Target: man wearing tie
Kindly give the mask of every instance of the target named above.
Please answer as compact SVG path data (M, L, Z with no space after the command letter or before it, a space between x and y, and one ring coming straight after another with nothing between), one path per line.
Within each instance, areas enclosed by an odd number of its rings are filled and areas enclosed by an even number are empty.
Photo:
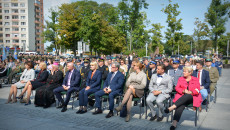
M174 89L177 84L179 78L183 76L183 70L182 70L178 68L180 64L180 61L178 60L174 60L173 63L172 68L173 66L173 69L169 69L168 74L168 75L172 77L173 81L173 87Z
M122 93L124 81L124 76L119 70L119 66L121 65L117 62L113 62L111 66L111 71L108 75L108 76L105 81L103 86L103 90L101 90L95 93L96 105L96 107L99 109L92 114L98 114L102 113L101 104L101 102L100 97L106 94L110 95L109 96L109 108L110 112L106 115L106 118L109 118L113 116L114 102L114 98L121 93Z
M166 68L164 64L161 64L157 66L157 74L152 75L149 86L149 90L150 90L149 94L146 100L147 104L151 110L152 116L150 119L150 121L154 121L156 118L158 122L163 120L163 114L162 114L164 109L163 102L166 99L170 97L170 93L172 92L173 85L171 76L167 75L165 72ZM153 103L155 100L158 107L158 115L157 117L156 112L154 109L154 105Z
M203 65L204 65L202 61L201 62L200 60L196 62L196 71L194 71L193 76L198 78L199 79L200 87L200 91L203 101L207 98L208 94L209 92L210 94L210 80L209 73L208 71L203 69ZM202 109L202 106L200 106L199 111L203 110Z
M80 91L80 86L81 76L79 71L75 69L74 68L74 64L71 62L70 61L67 65L68 72L67 70L64 80L62 84L63 85L59 87L53 90L53 91L57 98L60 103L61 101L61 105L56 108L62 108L61 112L65 112L67 110L67 106L71 96L72 91L73 92ZM63 100L61 96L61 92L64 92L62 91L67 91L67 95L65 101Z

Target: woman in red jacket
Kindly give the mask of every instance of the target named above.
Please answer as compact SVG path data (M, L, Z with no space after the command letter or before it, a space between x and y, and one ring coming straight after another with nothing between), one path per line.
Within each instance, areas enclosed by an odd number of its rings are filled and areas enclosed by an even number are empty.
M193 68L190 66L185 66L183 70L184 70L183 72L184 76L179 78L178 81L176 88L175 86L176 92L177 92L173 101L175 104L165 110L165 113L169 113L171 111L175 109L175 113L172 125L169 130L173 129L172 130L176 128L176 125L179 121L183 111L186 106L192 103L194 107L198 107L201 105L202 99L200 92L200 86L198 78L191 76L193 72Z

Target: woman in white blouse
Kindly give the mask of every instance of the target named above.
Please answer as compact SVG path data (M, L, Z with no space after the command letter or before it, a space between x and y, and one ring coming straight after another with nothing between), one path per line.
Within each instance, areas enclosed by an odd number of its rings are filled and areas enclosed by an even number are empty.
M25 86L28 81L34 80L35 76L35 71L33 70L33 66L32 62L26 62L25 64L25 68L26 68L23 72L20 78L20 81L12 85L11 86L9 95L8 99L6 103L12 102L13 103L17 102L16 96L17 94L17 88L21 88ZM12 100L11 96L12 97L13 94L13 100Z

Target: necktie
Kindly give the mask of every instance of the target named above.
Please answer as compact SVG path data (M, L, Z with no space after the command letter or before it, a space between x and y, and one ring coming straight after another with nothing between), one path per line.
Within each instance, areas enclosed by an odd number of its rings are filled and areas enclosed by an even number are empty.
M164 78L160 75L156 75L160 78Z
M198 78L200 81L200 71L198 71Z
M115 73L113 73L111 77L110 83L111 82L115 75Z

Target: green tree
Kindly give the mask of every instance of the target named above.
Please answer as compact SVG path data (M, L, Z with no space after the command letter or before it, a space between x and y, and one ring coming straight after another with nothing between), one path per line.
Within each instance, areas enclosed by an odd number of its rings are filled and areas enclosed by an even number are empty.
M161 33L161 29L165 27L160 25L162 24L159 23L155 23L157 24L152 24L153 28L151 30L150 28L150 33L151 33L153 34L151 38L152 40L152 46L151 48L154 53L158 46L159 48L159 53L162 54L164 49L164 47L161 43L162 37L163 37Z
M195 44L194 42L195 48L195 52L197 52L196 48L199 48L203 42L203 40L207 40L207 39L209 35L210 31L207 24L204 22L202 22L198 19L200 18L194 18L196 19L194 23L196 27L194 30L193 37L194 35Z
M230 33L225 34L227 35L221 35L219 39L218 40L218 44L220 48L219 51L223 53L225 56L227 53L227 43L229 40L229 45L230 43ZM230 50L230 46L228 49Z
M211 38L213 41L213 46L215 50L215 52L218 46L217 42L220 36L226 31L225 24L228 19L228 18L227 14L230 6L229 2L222 2L222 0L212 0L212 1L209 7L208 6L208 11L209 12L205 13L205 17L210 26L212 27L211 32Z
M179 6L177 3L172 5L171 2L173 1L169 0L169 5L168 5L164 8L162 10L166 15L167 13L167 19L166 21L168 24L167 32L165 32L167 41L166 43L170 45L171 45L171 50L172 54L174 54L175 46L176 45L180 44L179 43L178 41L182 39L180 39L182 34L183 33L179 32L182 28L181 20L183 19L179 18L181 19L177 19L177 17L181 12L176 9L180 7Z
M51 42L52 48L53 46L56 50L56 55L59 55L59 49L60 39L59 41L57 30L58 32L58 11L55 11L55 10L51 8L49 11L51 14L52 15L48 17L52 20L50 21L46 20L45 23L46 23L45 27L45 31L42 34L42 35L44 38L44 42L48 41Z

